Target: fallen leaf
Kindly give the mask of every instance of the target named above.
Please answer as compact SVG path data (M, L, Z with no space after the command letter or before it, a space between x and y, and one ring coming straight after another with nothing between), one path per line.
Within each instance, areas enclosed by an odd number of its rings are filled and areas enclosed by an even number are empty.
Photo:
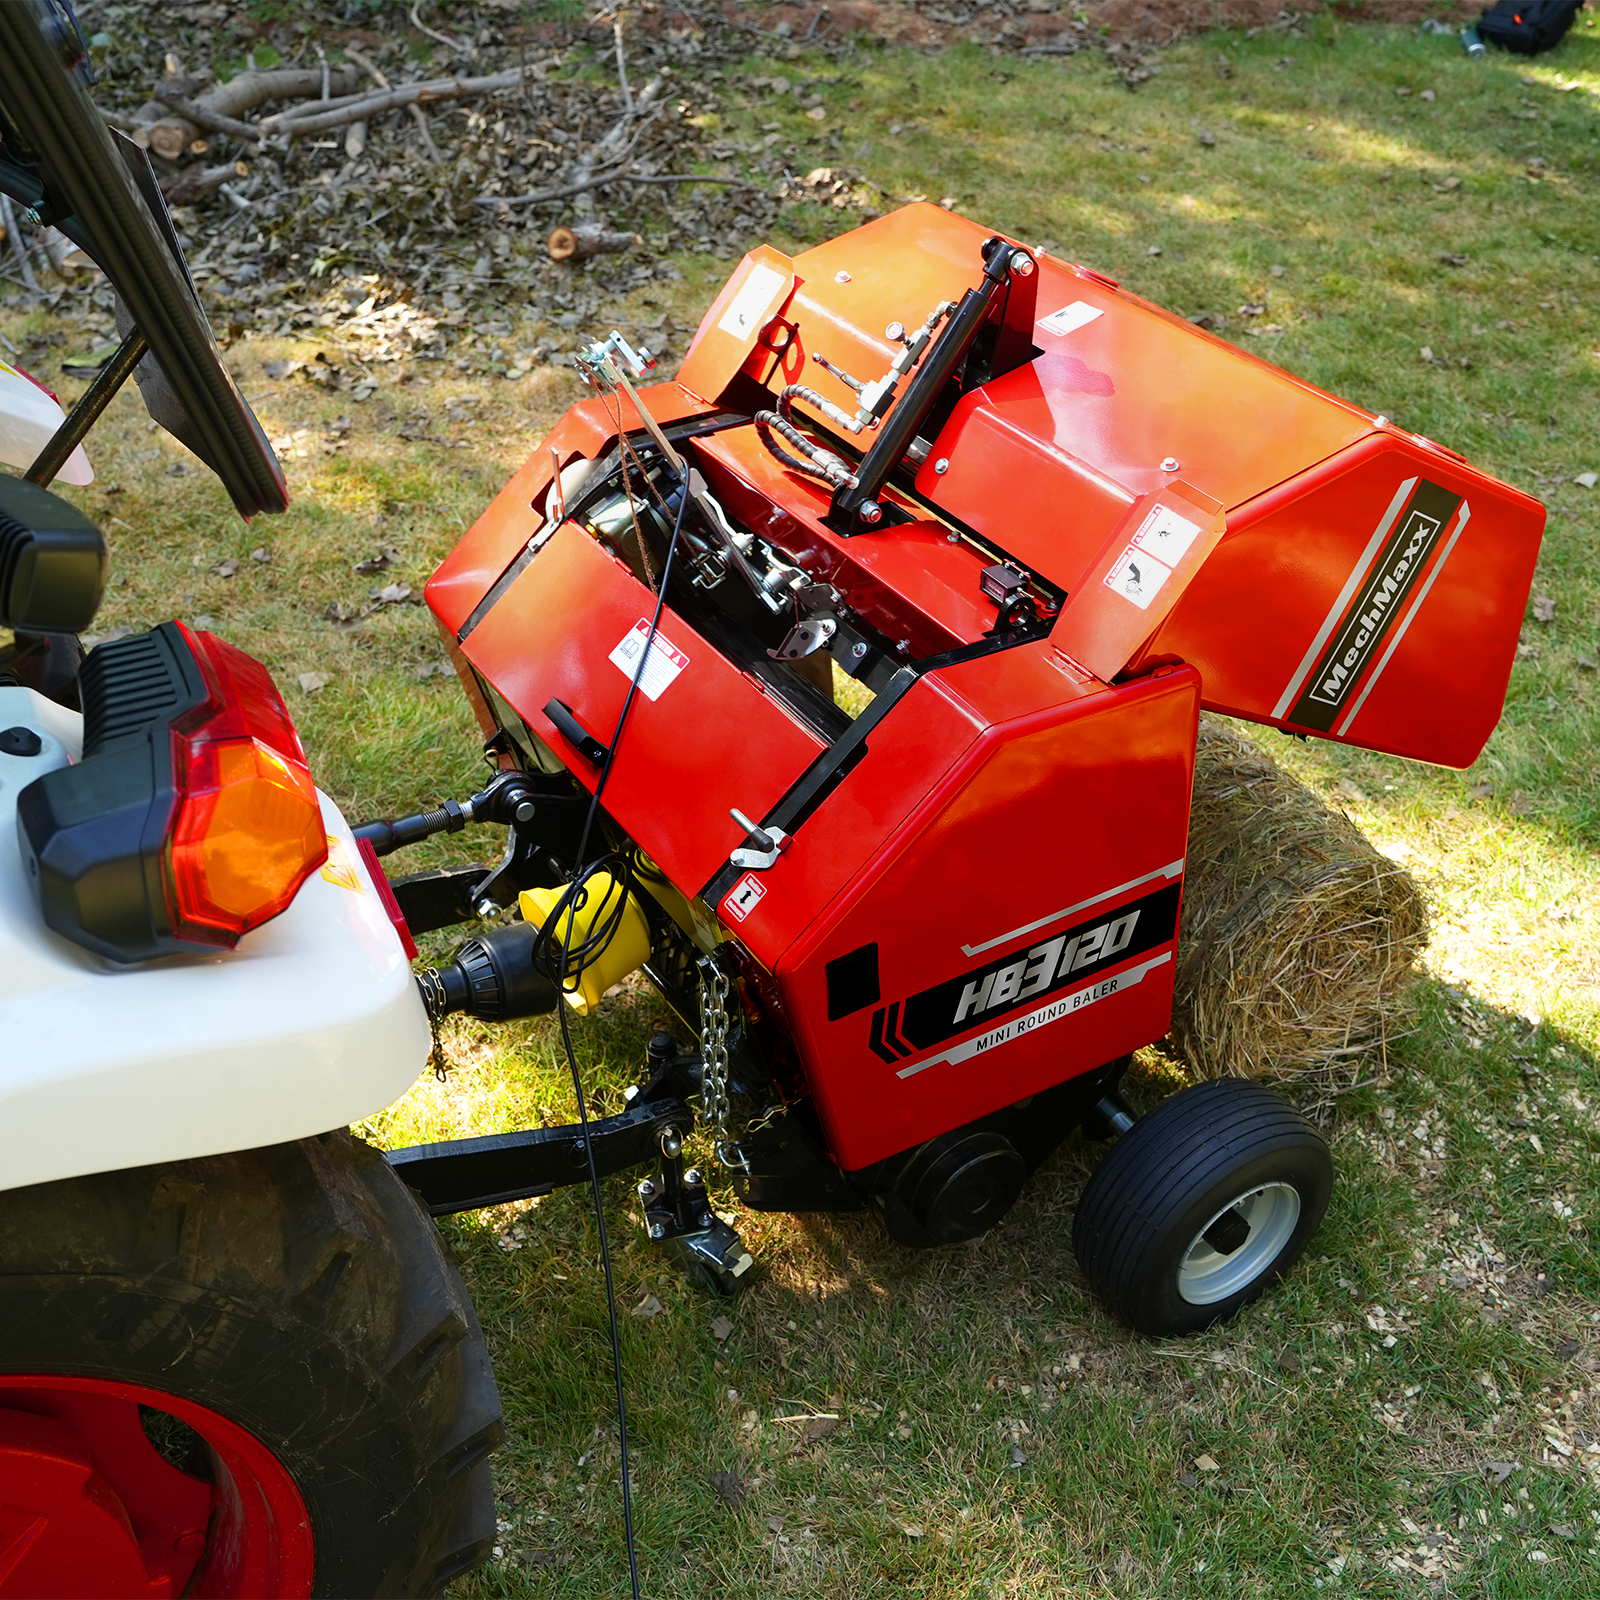
M1340 781L1337 787L1338 792L1360 803L1366 803L1368 797L1353 781L1346 779Z
M1577 484L1587 489L1593 489L1600 480L1600 474L1590 471L1586 471L1575 476L1572 481Z
M1431 102L1436 99L1436 92L1431 89L1427 89L1421 92L1420 98L1424 101Z
M238 562L231 560L227 560L215 564L209 569L212 574L224 579L231 578L238 571Z
M1214 147L1216 142L1215 136L1208 131L1202 130L1197 135L1197 140L1199 144L1205 147Z
M918 1539L925 1536L925 1531L921 1526L910 1524L901 1523L896 1525L910 1538Z
M818 1416L808 1420L790 1454L799 1454L834 1433L841 1425L839 1418L834 1416Z
M632 1308L630 1314L636 1317L647 1318L654 1317L662 1313L665 1308L660 1300L652 1293L647 1291L644 1295L639 1304Z
M266 377L273 380L279 380L290 375L305 364L298 359L284 358L265 362L263 370Z
M1196 1469L1208 1472L1215 1472L1220 1470L1219 1464L1208 1454L1203 1454L1194 1460L1193 1464Z
M1419 358L1428 363L1434 362L1434 353L1431 347L1424 346L1419 349Z
M812 106L805 114L808 120L815 122L821 122L826 119L827 113L825 106Z
M1182 1487L1187 1488L1193 1488L1198 1485L1199 1479L1191 1472L1186 1472L1177 1479L1178 1484Z
M1516 1463L1497 1461L1486 1461L1481 1468L1484 1472L1493 1476L1496 1484L1503 1484L1519 1469Z
M1485 800L1493 797L1496 791L1494 784L1487 780L1482 780L1470 791L1472 798L1479 800Z
M1265 303L1248 302L1237 307L1237 314L1242 316L1251 317L1262 315L1266 312L1267 308Z
M1147 249L1146 254L1150 257L1156 257L1162 254L1162 248L1158 245L1153 245Z
M266 547L258 547L250 553L251 560L261 564L267 564L271 562L272 558Z
M1471 259L1468 255L1461 253L1441 252L1438 257L1439 261L1444 264L1455 267L1462 267L1468 265Z
M1010 1466L1014 1469L1019 1469L1028 1463L1028 1457L1019 1445L1013 1444L1010 1448Z
M710 1330L713 1338L720 1342L725 1341L731 1334L735 1326L732 1320L725 1316L719 1316L711 1322Z
M319 691L331 681L330 674L319 672L306 672L298 674L297 681L302 691L309 694Z
M782 1534L784 1525L782 1518L776 1515L770 1515L765 1520L766 1526L771 1533Z
M1534 618L1539 621L1548 623L1554 620L1555 612L1555 600L1548 596L1537 596L1532 599L1532 610Z
M1591 671L1600 670L1600 664L1590 658L1583 656L1576 657L1576 665L1581 669Z
M372 591L371 598L382 605L399 604L411 599L412 591L409 585L396 583Z
M724 1471L710 1474L708 1482L729 1509L737 1509L747 1497L750 1488L744 1479L738 1472Z

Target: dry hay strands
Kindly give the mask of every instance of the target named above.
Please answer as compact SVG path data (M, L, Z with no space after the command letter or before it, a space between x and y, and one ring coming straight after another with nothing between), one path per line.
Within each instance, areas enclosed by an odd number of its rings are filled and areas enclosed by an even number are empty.
M1408 1030L1411 1013L1409 992L1428 931L1426 905L1413 877L1378 851L1351 823L1273 761L1263 748L1218 717L1201 716L1172 1029L1174 1042L1197 1078L1231 1076L1301 1081L1331 1092L1354 1083L1362 1054Z

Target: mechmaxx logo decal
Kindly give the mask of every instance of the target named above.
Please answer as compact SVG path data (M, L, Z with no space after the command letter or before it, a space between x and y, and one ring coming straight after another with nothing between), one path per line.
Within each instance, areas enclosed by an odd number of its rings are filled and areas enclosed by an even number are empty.
M947 1040L979 1023L987 1022L1170 941L1174 937L1180 888L1175 882L1111 913L1102 913L1043 942L1017 948L980 969L873 1010L868 1043L876 1055L890 1064Z

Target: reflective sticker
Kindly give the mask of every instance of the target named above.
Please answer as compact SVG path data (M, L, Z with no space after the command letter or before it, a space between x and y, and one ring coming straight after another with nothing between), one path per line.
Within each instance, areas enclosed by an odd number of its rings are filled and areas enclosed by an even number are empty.
M758 329L775 293L784 283L784 276L769 266L757 264L753 266L745 282L729 304L717 325L719 330L741 339L753 335Z
M745 873L722 903L722 910L733 922L743 922L766 892L765 885L752 873Z
M643 671L639 676L639 691L654 702L689 664L688 656L669 642L659 630L651 641L649 620L641 617L637 624L619 643L607 658L632 681L639 669L639 661L648 641L649 647Z
M365 888L351 853L342 838L330 834L326 836L328 851L327 861L321 869L321 876L327 881L337 886L359 894L365 893Z
M1079 300L1064 307L1041 320L1039 326L1054 334L1066 335L1102 316L1104 311Z

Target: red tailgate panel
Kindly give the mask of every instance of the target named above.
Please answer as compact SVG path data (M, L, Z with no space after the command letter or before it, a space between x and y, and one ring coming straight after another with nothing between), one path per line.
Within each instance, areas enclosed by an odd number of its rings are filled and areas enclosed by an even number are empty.
M762 817L822 750L823 745L668 608L662 611L660 637L687 660L653 700L642 689L636 696L605 792L604 806L676 884L692 895L744 840L728 808ZM608 658L653 612L656 597L575 525L562 525L461 646L470 661L589 789L594 788L598 771L559 734L543 710L552 699L560 699L592 737L610 744L632 676Z

